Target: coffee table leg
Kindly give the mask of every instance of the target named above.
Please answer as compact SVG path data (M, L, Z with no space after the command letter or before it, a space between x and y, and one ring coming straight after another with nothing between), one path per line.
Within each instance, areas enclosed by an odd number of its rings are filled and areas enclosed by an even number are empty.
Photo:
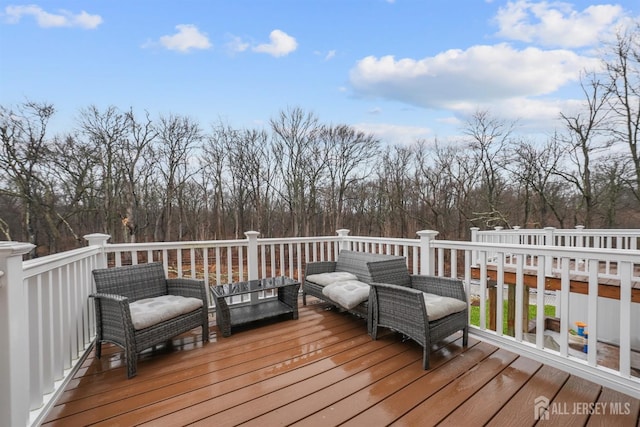
M298 301L299 285L294 285L278 288L278 299L284 303L292 309L292 316L293 320L298 319Z
M216 298L216 316L217 324L223 336L227 337L231 335L230 311L226 300L223 296L222 298Z

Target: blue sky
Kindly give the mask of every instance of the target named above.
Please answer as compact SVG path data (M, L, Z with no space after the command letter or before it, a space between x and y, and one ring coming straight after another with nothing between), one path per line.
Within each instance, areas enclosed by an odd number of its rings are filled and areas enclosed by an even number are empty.
M586 0L563 2L477 0L148 0L73 1L0 1L0 104L11 108L27 100L52 103L58 110L50 125L54 132L70 131L80 110L93 104L102 110L110 106L142 113L189 116L200 123L205 131L220 121L238 128L262 128L282 110L295 106L314 113L322 123L345 124L373 133L387 143L409 143L418 138L443 139L458 134L466 118L476 110L489 110L495 117L520 123L520 133L549 134L559 127L558 113L575 107L581 98L577 80L582 69L598 67L598 50L617 27L640 19L640 1L628 0L609 3Z

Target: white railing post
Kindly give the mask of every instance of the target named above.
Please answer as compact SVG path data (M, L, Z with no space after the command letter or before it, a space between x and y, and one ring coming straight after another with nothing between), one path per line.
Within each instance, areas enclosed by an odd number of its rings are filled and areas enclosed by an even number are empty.
M30 400L29 389L29 335L28 306L24 283L24 275L22 265L22 256L35 248L33 244L14 242L0 242L0 289L0 354L0 416L6 425L15 426L26 426L29 421L29 404Z
M257 238L260 233L256 231L248 231L244 233L248 240L247 255L248 280L258 280L258 245ZM258 293L254 292L250 294L250 299L252 304L257 304L259 299Z
M247 266L248 268L248 280L258 280L258 245L257 238L260 233L257 231L248 231L244 233L248 240Z
M439 233L438 231L428 230L422 230L417 232L418 236L420 236L420 270L419 274L424 275L434 275L435 269L435 248L432 248L430 243Z
M471 227L471 242L478 242L478 233L480 229L479 227ZM478 264L478 252L474 249L471 254L471 264L475 266L476 265Z
M105 249L107 242L111 236L106 234L94 233L83 236L87 241L89 246L100 246L101 248L100 254L97 257L97 263L96 268L106 268L108 267L106 254Z
M350 230L348 229L340 229L336 231L338 235L339 237L340 235L340 241L339 246L340 244L340 250L348 250L350 249L348 243L347 238L349 234Z
M522 244L522 238L520 233L519 232L519 231L521 227L519 226L513 226L512 228L516 233L514 238L512 235L512 238L509 243L516 244Z
M493 237L490 242L491 243L495 243L502 244L506 243L507 238L503 231L504 227L502 226L494 226L495 233ZM492 253L488 253L488 257L491 261L489 262L495 263L497 257L497 253L495 252L490 252Z
M554 241L555 227L545 227L545 239L544 246L552 246L556 243ZM544 274L548 277L552 276L552 265L553 261L552 257L545 257L545 265Z
M583 247L588 246L587 242L585 242L586 235L581 232L586 228L582 225L578 225L574 227L577 231L577 232L575 236L575 246L579 248Z

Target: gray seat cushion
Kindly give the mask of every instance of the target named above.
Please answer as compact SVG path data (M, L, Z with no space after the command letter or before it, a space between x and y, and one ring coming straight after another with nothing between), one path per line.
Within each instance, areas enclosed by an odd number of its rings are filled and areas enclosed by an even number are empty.
M429 321L437 320L445 317L451 314L463 311L468 307L466 302L455 298L439 296L439 295L423 292L423 295Z
M203 302L201 299L172 295L165 295L143 299L130 303L130 312L133 325L135 330L140 330L193 311L203 306Z
M338 271L334 272L330 272L315 274L310 275L305 278L308 281L324 286L334 283L342 281L351 280L357 280L357 275L348 272Z
M355 307L359 304L367 300L369 296L370 287L368 284L355 280L348 280L327 285L322 289L323 294L346 309L351 309Z

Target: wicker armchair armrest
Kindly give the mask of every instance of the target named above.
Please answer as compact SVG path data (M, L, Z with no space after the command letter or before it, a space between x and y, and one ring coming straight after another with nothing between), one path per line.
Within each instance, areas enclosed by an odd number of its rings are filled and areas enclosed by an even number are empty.
M370 286L380 289L380 288L384 289L390 293L406 295L417 295L421 296L423 292L421 290L404 286L391 284L387 283L371 283Z
M315 262L307 263L305 269L305 277L314 274L318 274L330 272L334 272L336 268L336 261L321 261Z
M88 296L91 298L102 300L106 303L110 303L108 302L111 301L118 303L123 301L127 301L128 299L127 297L120 295L113 294L97 293L93 293Z
M190 297L202 299L206 306L207 303L207 298L205 282L202 280L183 278L174 278L170 279L167 279L167 289L169 295L177 295L185 297Z
M434 276L420 275L411 275L411 287L421 291L445 297L452 297L466 302L467 299L462 280L451 278Z
M121 330L124 328L133 330L133 324L131 319L131 315L129 307L129 298L120 295L100 293L94 293L89 296L95 300L97 314L102 319L101 326L108 336L112 328L115 330Z

